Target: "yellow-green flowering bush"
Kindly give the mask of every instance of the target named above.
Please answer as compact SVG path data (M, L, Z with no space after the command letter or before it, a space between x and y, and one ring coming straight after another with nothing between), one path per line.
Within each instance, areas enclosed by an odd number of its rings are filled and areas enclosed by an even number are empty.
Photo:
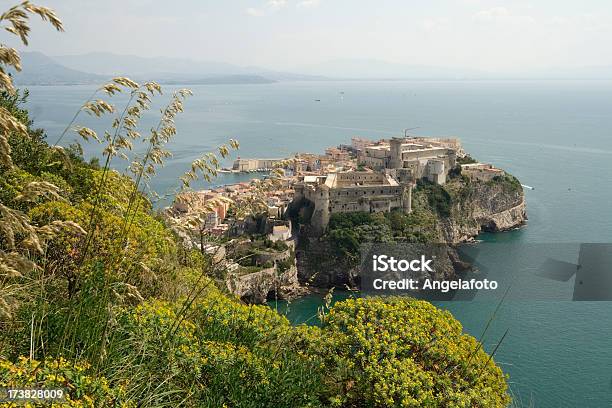
M510 403L505 378L501 370L479 346L473 337L463 333L461 325L449 312L438 309L430 303L402 297L351 299L337 303L323 318L319 339L312 343L316 349L311 349L310 353L318 353L324 358L327 369L327 381L331 391L330 402L338 406L407 407L505 407Z
M211 294L200 299L194 304L192 312L192 319L198 323L198 332L200 336L221 341L231 341L238 344L244 344L250 346L255 346L264 339L268 340L287 334L292 328L286 317L281 315L270 307L259 305L247 305L220 293L216 288Z
M275 407L320 407L321 367L295 348L292 336L292 328L286 318L264 306L246 306L223 294L211 284L180 319L181 302L148 301L131 310L127 309L120 318L114 335L110 365L118 367L113 374L118 378L131 377L130 398L144 405L166 404L175 401L184 401L182 406Z
M103 211L93 226L90 221L91 219L92 203L84 202L74 205L59 201L51 201L38 205L29 211L29 215L33 223L40 226L49 224L54 221L73 221L79 224L86 230L92 228L96 230L94 246L91 250L91 259L120 259L125 258L120 251L131 254L130 260L142 260L149 262L154 259L160 258L176 250L176 245L170 233L163 224L147 214L139 213L135 215L133 224L126 228L124 218L109 211ZM127 240L125 238L127 229Z
M110 387L105 377L93 377L87 374L90 365L83 363L74 364L64 359L50 360L42 362L21 357L16 362L0 359L0 387L13 388L33 388L56 389L61 388L65 393L65 401L61 403L57 402L53 406L78 407L131 407L137 405L126 402L124 386ZM2 407L16 407L19 405L4 403ZM34 405L30 402L27 406L49 406L48 401L46 404Z

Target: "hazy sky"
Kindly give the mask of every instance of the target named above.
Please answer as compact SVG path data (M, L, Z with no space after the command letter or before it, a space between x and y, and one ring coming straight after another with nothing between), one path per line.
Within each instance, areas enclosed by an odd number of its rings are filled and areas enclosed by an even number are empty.
M399 63L498 70L510 70L552 66L612 65L612 0L526 0L504 1L482 0L161 0L39 0L36 2L54 8L65 23L66 33L58 34L38 23L34 27L30 49L53 55L104 51L145 56L169 56L229 62L241 65L255 65L278 69L293 69L334 59L355 58L376 59Z

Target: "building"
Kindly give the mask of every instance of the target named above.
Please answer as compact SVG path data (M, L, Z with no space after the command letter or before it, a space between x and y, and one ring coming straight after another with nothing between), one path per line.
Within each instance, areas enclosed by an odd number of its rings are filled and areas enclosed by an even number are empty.
M367 146L368 146L374 143L373 142L369 140L363 138L353 137L351 140L351 146L355 151L359 151L363 152Z
M219 223L219 217L217 213L218 212L213 211L208 213L205 216L204 224L204 228L209 230L216 227Z
M399 183L390 172L358 171L331 173L325 176L313 176L305 177L303 181L294 185L295 194L294 201L297 205L305 203L314 206L310 223L315 233L322 234L325 230L332 214L338 213L362 211L367 212L387 212L398 208L409 214L411 210L411 199L412 183Z
M344 150L334 147L330 147L325 150L325 154L330 158L335 161L343 161L350 160L350 154L348 151Z
M425 179L438 184L445 184L449 169L455 168L458 151L462 152L459 142L455 139L398 138L393 138L387 142L380 143L367 146L359 158L359 163L374 169L409 169L414 180Z
M208 190L193 192L184 192L177 195L169 212L180 215L191 214L201 215L204 219L202 227L206 229L212 229L218 226L226 217L230 204L227 200L217 200L221 195L219 192Z
M242 172L249 172L265 170L269 170L274 168L278 166L284 159L243 159L239 158L234 161L232 168L234 170Z
M470 164L465 164L461 165L461 174L466 176L472 179L482 181L489 181L496 177L505 175L505 172L503 170L496 168L491 164L479 163L472 163Z
M285 241L290 239L291 237L291 231L289 226L287 225L276 225L272 227L272 231L269 235L269 239L272 241Z

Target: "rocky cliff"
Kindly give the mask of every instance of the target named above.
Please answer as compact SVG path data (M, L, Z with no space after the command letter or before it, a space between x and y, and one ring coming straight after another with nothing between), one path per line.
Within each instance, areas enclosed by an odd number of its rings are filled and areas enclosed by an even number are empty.
M498 232L510 230L523 225L527 219L524 192L517 180L512 178L489 182L459 180L449 184L446 188L452 199L451 217L439 219L440 237L443 242L454 244L469 241L482 232Z
M279 272L276 266L253 273L241 275L234 273L229 273L226 279L226 284L229 291L239 297L247 303L254 304L260 304L265 303L267 299L291 300L308 292L306 288L302 287L299 283L297 273L297 268L295 265L283 272Z

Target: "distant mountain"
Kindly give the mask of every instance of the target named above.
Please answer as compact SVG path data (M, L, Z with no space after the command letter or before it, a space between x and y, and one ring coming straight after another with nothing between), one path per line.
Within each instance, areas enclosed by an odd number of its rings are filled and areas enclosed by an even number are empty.
M164 84L181 84L200 85L223 84L264 84L278 82L259 75L225 75L203 76L192 76L186 75L183 77L178 77L175 79L168 77L161 77L161 79L156 81Z
M569 80L573 79L590 80L607 80L612 79L612 66L586 66L582 67L553 67L542 69L533 70L526 72L515 72L507 75L506 77L510 79L528 79Z
M17 85L45 85L78 84L99 83L105 79L103 76L65 67L44 54L37 52L25 52L21 54L23 70L19 72L11 72Z
M142 57L130 55L123 55L101 52L94 52L89 54L53 56L55 60L70 68L109 76L116 75L142 76L162 74L175 74L224 75L238 75L251 74L252 72L227 63L216 62L196 61L188 59L161 57Z
M481 71L471 69L453 68L419 65L412 65L392 63L384 61L372 59L337 59L322 63L298 68L300 72L315 75L323 75L329 77L347 79L412 79L416 80L437 79L485 79L491 77L491 74Z
M224 74L214 74L210 73L202 74L166 72L159 70L149 74L139 73L132 75L121 71L104 73L100 72L88 72L88 65L83 63L81 69L66 66L62 64L55 58L50 57L38 52L25 52L21 54L23 70L19 72L11 72L17 85L65 85L88 84L99 84L109 80L112 76L123 75L129 76L138 81L149 80L153 79L162 84L256 84L273 83L275 80L256 74L238 74L234 73ZM101 62L102 58L93 62ZM180 71L181 65L177 65ZM112 62L110 55L108 59Z
M127 75L135 78L154 79L161 81L181 82L189 78L199 78L203 81L213 77L249 76L264 77L272 81L295 80L319 80L323 77L274 71L252 66L243 67L227 63L210 61L203 61L181 58L159 57L142 57L130 55L123 55L101 52L96 52L79 55L65 55L52 57L57 61L64 65L73 69L105 75Z
M153 80L163 84L261 84L279 81L302 81L335 79L374 80L422 80L551 79L612 79L612 66L579 67L573 68L551 68L525 71L503 72L493 73L469 69L399 64L369 59L340 59L296 69L300 74L271 70L253 66L243 67L227 63L163 57L144 57L120 55L109 53L93 53L81 55L50 57L38 52L23 52L22 57L23 72L11 72L19 85L99 84L116 75L128 76L138 81Z

